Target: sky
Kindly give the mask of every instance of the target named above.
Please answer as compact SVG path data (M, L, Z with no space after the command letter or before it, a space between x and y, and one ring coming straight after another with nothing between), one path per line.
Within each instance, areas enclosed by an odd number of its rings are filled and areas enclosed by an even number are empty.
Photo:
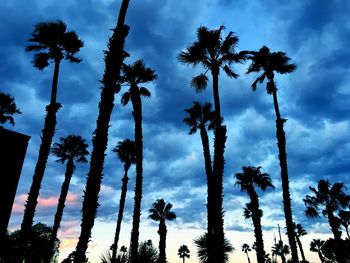
M350 2L345 0L316 0L294 1L260 0L251 1L239 0L191 0L153 0L135 1L131 0L126 19L130 29L125 48L131 55L127 63L140 59L157 72L157 80L144 86L151 90L152 97L143 100L144 178L140 240L152 239L154 244L158 245L157 224L148 219L148 210L159 197L172 204L178 219L168 223L167 254L170 263L181 262L175 253L183 243L191 249L190 263L197 263L193 239L206 231L206 183L200 134L189 135L183 119L186 115L184 109L191 107L193 100L212 102L211 85L202 93L196 93L190 85L191 78L204 70L201 66L193 67L180 64L175 56L196 40L196 30L200 25L215 29L225 25L224 37L232 30L240 39L236 50L257 50L266 44L272 51L284 51L298 67L294 73L276 77L281 114L288 120L285 126L291 194L295 221L302 224L309 234L303 240L307 258L313 262L319 262L315 253L308 252L309 243L314 237L326 238L331 234L326 219L308 220L304 214L305 207L302 199L309 193L309 186L316 186L319 179L328 179L331 183L344 181L349 194L350 128L350 22L348 18ZM61 19L67 24L68 30L74 30L85 43L78 56L83 59L80 64L61 63L57 101L64 105L58 112L54 142L70 134L80 135L87 140L91 152L91 139L96 123L102 76L104 69L103 52L107 47L107 41L116 22L121 1L111 0L52 0L0 1L0 90L13 96L23 114L15 116L15 127L5 123L6 128L31 136L18 187L9 227L13 230L19 228L36 161L45 114L45 106L49 101L53 69L52 65L40 72L31 65L33 54L24 51L35 23ZM266 250L270 250L279 223L284 233L280 172L275 132L275 119L272 96L268 95L263 84L254 93L250 87L257 75L245 75L249 63L233 66L240 78L230 79L221 72L219 84L223 115L228 132L225 156L224 192L225 232L235 249L229 262L242 262L246 259L240 248L243 243L253 244L254 240L252 221L244 219L242 209L249 197L235 186L234 174L241 171L243 166L261 166L262 171L270 174L276 190L259 194L264 215L262 220ZM115 105L111 118L99 207L88 252L91 262L98 262L99 255L112 244L117 215L123 166L112 150L120 140L133 137L133 122L131 105L121 106L120 97L127 87L123 87L121 92L115 95ZM80 229L82 198L89 164L78 164L72 180L60 232L62 259L75 248ZM48 160L34 221L52 225L65 168L51 155ZM129 246L136 169L132 166L122 229L120 245Z

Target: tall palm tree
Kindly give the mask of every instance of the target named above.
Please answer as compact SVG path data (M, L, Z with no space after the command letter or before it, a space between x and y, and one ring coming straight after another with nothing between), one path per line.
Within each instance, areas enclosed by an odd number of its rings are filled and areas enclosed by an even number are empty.
M260 171L261 167L252 167L243 167L243 172L235 174L236 181L235 185L239 187L241 191L246 191L251 199L250 203L248 203L246 208L250 213L254 226L254 232L256 240L256 249L257 259L258 263L264 263L265 259L265 253L263 239L261 222L261 218L263 213L259 206L259 200L258 195L255 189L256 186L265 192L268 188L274 189L270 176L266 173L263 173ZM248 214L246 210L245 211L246 218Z
M214 220L213 215L215 205L214 201L213 190L214 183L212 165L208 135L206 130L212 130L214 127L214 113L211 109L211 105L208 101L203 105L196 101L194 101L191 108L184 110L188 113L188 117L185 118L184 121L190 128L189 134L194 134L199 128L202 142L203 151L205 164L205 168L207 179L207 191L208 195L207 200L207 221L208 223L207 228L207 232L211 234L214 230L214 226L213 224Z
M251 250L250 246L248 244L244 243L242 246L242 252L243 252L245 253L247 257L248 263L250 263L249 253Z
M87 145L85 140L81 136L75 135L70 135L66 137L60 137L60 143L54 143L51 151L57 158L58 156L57 162L64 164L66 161L66 167L65 178L61 188L61 192L60 196L58 200L58 204L54 220L54 224L52 230L49 246L51 251L54 247L55 242L57 237L57 233L61 222L65 205L66 198L68 193L70 182L75 169L75 163L87 163L86 157L89 153L87 149L88 145ZM51 252L49 257L47 261L49 263L51 260Z
M130 0L122 0L116 27L113 29L113 33L108 42L108 50L105 51L105 69L102 81L102 86L99 105L99 111L96 123L96 127L93 138L93 148L90 161L90 168L87 179L82 211L81 231L77 245L74 259L74 263L83 263L86 257L85 255L96 215L98 205L98 196L103 175L103 167L108 138L108 132L110 119L114 104L114 95L120 91L120 86L118 83L121 67L124 60L128 55L124 50L124 44L130 28L125 23L125 18Z
M7 93L0 92L0 124L5 124L8 120L10 123L10 124L14 125L15 123L13 118L12 115L17 114L21 114L21 112L17 107L15 100L10 94L5 94Z
M183 263L185 263L185 258L190 258L190 251L186 245L183 245L178 249L178 253L179 257L183 259Z
M134 129L136 153L136 181L134 202L133 223L131 235L130 252L130 259L131 263L135 263L137 259L138 244L141 209L143 174L143 146L142 123L142 109L141 96L150 97L151 94L147 88L138 86L141 84L154 81L157 77L156 73L151 68L147 68L142 60L138 60L131 65L124 64L122 68L122 75L120 79L120 82L130 87L129 90L122 95L121 103L124 106L131 101L133 108L133 116L135 125Z
M322 251L323 246L325 243L325 241L318 239L313 239L310 244L310 251L318 253L318 255L320 259L321 263L325 263L325 261Z
M260 76L255 80L251 86L253 90L256 90L257 82L262 83L267 80L266 85L267 93L273 96L273 100L276 117L276 135L278 144L279 156L281 171L281 175L283 198L283 202L288 238L291 250L292 259L295 263L299 262L297 248L293 227L293 220L289 187L289 181L286 150L286 141L284 129L284 124L287 119L282 118L280 112L277 95L277 88L274 80L275 72L282 74L292 73L296 68L296 64L289 63L290 58L283 52L270 52L270 49L264 46L258 51L254 51L242 52L252 61L247 71L247 74L253 72L262 72Z
M301 241L300 242L300 237L306 235L307 235L307 233L305 229L303 228L301 224L296 224L294 223L293 225L295 233L297 244L299 248L300 252L303 262L307 262L305 258L305 256Z
M338 214L339 217L341 221L342 226L345 228L347 235L347 237L350 241L350 237L348 228L350 224L350 211L340 210Z
M280 239L272 248L272 255L280 256L282 261L282 263L286 263L286 257L284 257L290 253L289 247L288 245L284 245L282 241Z
M244 56L235 52L235 48L238 42L238 38L232 31L224 38L222 37L223 25L219 29L211 30L201 25L197 30L197 40L184 51L180 52L177 59L182 63L195 66L200 64L204 67L205 72L193 78L191 83L198 93L206 88L208 80L206 73L210 71L212 78L212 83L215 114L214 153L213 170L213 201L215 205L213 207L214 220L213 224L214 228L212 232L208 232L209 245L208 250L209 262L217 262L222 263L224 260L223 255L224 231L223 206L222 207L223 196L224 153L226 138L226 126L222 126L222 120L219 89L219 74L221 68L231 78L237 78L238 74L234 73L231 67L233 63L241 62L244 60Z
M154 203L153 203L152 207L149 211L149 218L153 220L158 222L159 220L159 228L158 233L160 237L159 244L159 258L158 263L166 263L166 239L167 229L165 221L168 220L170 221L176 219L176 215L172 210L171 212L172 207L172 203L165 203L164 199L159 199Z
M56 113L62 104L56 102L57 96L57 90L60 64L63 59L73 63L78 63L82 60L74 55L83 47L83 43L74 31L66 31L66 24L62 21L57 21L40 23L36 24L32 36L29 40L32 44L26 47L27 52L35 51L33 63L35 67L41 70L47 67L50 63L54 63L54 71L52 83L50 103L46 107L47 113L45 119L44 127L42 131L41 142L38 159L36 164L31 186L26 203L21 229L25 241L32 225L40 189L45 170L56 125Z
M117 146L113 150L113 152L116 152L119 158L124 164L124 175L122 179L122 185L118 216L116 229L115 233L114 242L112 248L112 262L116 261L118 243L121 225L125 203L126 196L127 190L127 186L129 178L128 177L128 171L132 164L136 163L136 151L135 142L128 139L122 140L124 141L119 141Z

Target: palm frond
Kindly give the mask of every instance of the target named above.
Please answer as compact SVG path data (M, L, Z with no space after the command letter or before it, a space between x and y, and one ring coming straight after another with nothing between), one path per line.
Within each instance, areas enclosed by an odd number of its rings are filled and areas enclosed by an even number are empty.
M197 76L192 78L191 85L191 86L195 88L196 92L200 92L204 90L207 86L208 82L208 77L206 75L202 74L201 74Z
M126 106L129 102L131 98L131 96L130 92L126 92L122 95L121 100L121 104L124 106Z

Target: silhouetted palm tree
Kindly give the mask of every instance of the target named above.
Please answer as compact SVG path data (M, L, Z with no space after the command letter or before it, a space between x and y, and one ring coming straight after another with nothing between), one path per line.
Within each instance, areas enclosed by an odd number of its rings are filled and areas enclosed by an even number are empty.
M244 243L242 246L242 252L243 252L245 253L247 257L248 263L250 263L249 253L251 250L250 246L248 244Z
M138 249L138 256L137 263L158 263L158 259L159 257L157 249L153 246L153 244L151 240L146 241L142 242L141 242Z
M122 140L124 141L119 141L117 146L112 151L116 152L119 158L124 164L124 175L122 179L122 184L121 195L120 199L118 216L116 229L115 233L114 242L112 246L112 260L116 259L118 243L121 225L125 203L126 196L127 190L127 184L129 179L128 176L128 171L131 165L136 162L136 151L135 142L128 139Z
M255 187L257 187L264 191L270 188L274 189L271 179L267 173L261 173L261 167L243 167L243 173L236 173L235 177L236 181L235 185L239 187L241 191L246 191L249 196L251 201L247 205L244 213L247 218L248 215L251 216L254 226L254 232L256 240L256 247L257 261L260 263L264 263L265 259L265 253L263 239L261 223L261 218L263 213L259 206L259 199ZM247 209L250 213L246 212Z
M318 253L319 258L320 258L321 263L325 263L325 260L322 252L322 248L325 243L325 241L318 239L313 239L310 244L310 251Z
M133 115L135 126L134 130L136 151L136 181L134 202L133 223L131 235L130 252L130 260L132 263L136 262L138 247L139 229L141 210L142 189L143 179L143 146L142 123L142 109L141 96L148 97L151 95L148 89L144 87L139 87L140 84L154 81L158 77L151 68L147 68L142 60L138 60L131 65L123 65L122 70L122 75L120 79L120 82L130 87L129 90L122 95L121 103L124 107L130 100L133 107Z
M287 164L286 145L286 141L284 129L284 124L287 120L282 118L280 113L277 95L277 88L274 80L275 72L282 74L292 73L296 69L296 65L289 63L290 58L283 52L271 52L265 45L258 52L252 51L244 52L252 62L248 68L247 73L256 72L262 72L260 76L255 80L251 87L255 91L258 82L263 83L265 79L267 80L266 87L267 93L273 96L273 100L276 117L276 134L278 145L282 184L283 202L288 238L291 249L292 258L295 263L299 262L296 242L293 227L293 220L289 187L289 181Z
M103 167L108 138L108 132L110 119L114 104L114 95L120 91L120 86L118 82L120 78L120 72L123 61L128 55L124 50L124 43L129 31L129 27L125 23L126 14L130 0L122 0L117 23L108 42L108 50L105 51L105 69L102 81L102 87L99 105L99 111L96 123L96 127L93 138L93 148L91 156L90 164L83 203L82 214L81 231L76 248L74 263L83 263L86 257L85 255L96 215L98 205L98 196L103 175Z
M197 253L200 263L209 263L208 248L208 237L207 233L204 233L194 240L194 244L196 245L197 249ZM223 262L225 263L229 262L229 254L233 252L234 248L230 243L228 239L224 237L223 250Z
M175 219L176 218L176 214L172 211L171 212L172 207L172 203L165 203L164 199L158 199L154 204L153 202L152 208L148 210L150 214L149 217L151 219L158 222L159 220L159 228L158 233L160 237L159 244L159 258L158 263L166 263L166 239L167 229L165 221L168 220L170 221Z
M11 95L1 92L0 93L0 124L5 124L8 120L10 123L10 124L14 125L15 123L13 118L12 115L17 114L21 114L21 112L17 107L14 100L15 100Z
M223 39L222 37L223 25L219 29L211 30L203 26L197 29L197 40L184 51L180 52L177 59L182 63L195 66L201 63L204 68L205 72L193 78L191 83L197 92L202 91L206 88L208 80L206 74L209 70L212 76L215 113L214 154L213 169L213 201L213 215L213 221L214 230L208 232L208 239L209 244L208 249L209 262L223 263L224 226L222 200L223 198L222 190L223 192L224 155L226 136L226 126L222 126L222 120L219 91L219 74L221 68L230 78L236 78L238 75L234 73L231 67L233 63L241 62L245 59L241 54L237 54L234 50L238 42L238 37L231 32Z
M214 222L213 214L215 205L214 200L214 196L212 196L214 192L214 183L211 157L207 129L211 131L214 127L214 113L211 109L211 104L207 102L203 105L196 101L194 101L191 108L184 110L188 113L188 117L185 118L184 121L190 128L189 134L197 133L196 132L199 128L201 137L204 157L205 163L205 168L207 179L207 191L208 195L207 200L207 223L208 221L207 230L208 233L212 233L214 228L213 222Z
M347 238L350 240L349 232L348 228L350 224L350 211L340 210L338 214L339 217L341 221L341 223L345 229L347 234Z
M41 142L38 159L36 164L31 187L25 207L24 215L21 227L24 240L26 240L32 225L40 189L45 170L56 125L56 113L61 106L56 100L57 96L57 91L59 71L60 64L63 59L71 62L78 63L82 60L74 55L83 47L83 43L74 31L66 31L66 24L59 20L54 22L38 23L35 28L29 41L33 44L26 47L26 52L35 51L33 63L36 68L42 70L48 66L50 62L54 63L54 71L51 92L50 102L46 108L47 114L45 118L45 123L42 131Z
M284 257L290 253L288 245L284 245L282 241L280 239L272 248L272 255L276 255L281 257L282 263L286 263L286 258Z
M183 259L183 263L185 263L185 258L190 258L190 251L186 245L183 245L178 249L178 253L179 257Z
M52 230L49 246L51 250L53 249L62 217L66 199L68 192L70 183L73 173L75 169L75 163L87 163L86 157L89 153L87 149L88 145L87 145L85 140L80 136L74 135L70 135L64 138L60 136L60 143L55 143L50 151L57 157L58 157L57 162L64 164L66 161L66 167L65 178L61 188L61 192L60 196L58 200L58 204L54 220L54 224ZM51 255L47 262L49 263L51 260Z
M301 224L296 224L294 223L293 225L295 233L297 244L299 247L299 248L303 262L307 262L305 258L305 256L301 241L300 242L300 237L306 235L307 233L305 229L303 228Z

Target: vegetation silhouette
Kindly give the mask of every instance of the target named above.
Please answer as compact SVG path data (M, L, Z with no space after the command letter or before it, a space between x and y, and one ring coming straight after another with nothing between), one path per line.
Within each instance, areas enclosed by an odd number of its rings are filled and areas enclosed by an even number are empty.
M242 248L242 252L244 252L246 254L248 262L248 263L252 262L250 260L249 253L251 250L250 246L248 244L244 243L241 248Z
M251 62L246 74L254 72L262 72L259 77L255 80L251 86L254 92L255 91L258 83L262 83L266 80L266 89L268 94L273 96L273 100L276 117L276 134L278 147L281 173L283 200L283 204L287 230L287 233L292 255L292 261L295 263L299 263L296 241L293 229L293 220L289 187L289 180L287 164L286 143L284 128L284 124L287 120L281 117L278 101L277 92L277 88L274 80L275 72L282 74L292 73L296 68L296 64L289 63L290 58L283 52L270 52L270 49L264 46L258 51L248 51L242 52Z
M281 257L281 259L282 263L286 263L286 254L287 256L290 252L289 246L284 244L283 244L282 240L280 240L273 246L272 251L272 255L275 255Z
M348 239L350 240L349 230L348 229L350 222L350 211L340 210L338 214L339 219L341 220L341 224L344 228L346 232L347 236L347 240Z
M138 254L137 263L158 263L159 256L158 251L153 245L152 240L148 240L140 243L138 247Z
M21 114L21 112L17 107L15 100L10 94L5 94L7 93L0 92L0 124L4 124L7 122L8 122L12 125L13 125L15 124L14 120L12 116L16 114Z
M133 221L131 234L130 251L130 262L132 263L136 262L138 247L139 230L141 211L142 190L143 178L143 145L142 122L142 102L141 97L150 97L151 94L147 88L143 87L139 87L140 84L154 81L157 77L156 73L150 68L146 67L142 60L137 60L131 65L122 64L122 74L120 78L120 83L130 86L129 90L122 95L121 102L123 106L127 105L131 101L133 107L134 129L136 156L136 181L134 203Z
M128 170L130 169L131 165L136 163L136 147L135 142L128 139L124 139L126 140L119 141L117 146L113 150L117 155L119 157L120 161L124 163L124 175L122 179L122 184L121 195L120 199L118 216L115 234L114 241L112 247L112 262L116 261L117 252L119 237L123 215L124 209L127 190L127 186L129 178L128 177Z
M320 259L321 263L325 263L326 262L322 251L323 247L325 243L325 241L318 239L313 239L310 244L310 251L318 253L318 255Z
M188 258L190 258L190 251L186 245L181 245L179 249L178 250L178 256L183 259L183 263L185 263L185 259Z
M96 215L98 205L98 196L103 175L103 168L104 160L108 139L108 133L110 118L114 105L114 95L120 91L120 86L118 82L123 61L128 55L124 50L124 44L130 28L125 23L125 18L129 3L129 0L122 0L117 23L108 42L108 50L105 51L105 69L102 81L102 86L99 105L99 111L96 123L96 128L93 137L93 149L91 154L90 167L88 174L84 196L82 212L81 231L78 242L74 259L74 263L81 263L85 261L86 255L85 255Z
M301 224L297 224L293 223L293 227L295 232L295 235L298 247L299 247L300 253L302 259L302 263L308 263L308 262L305 257L304 251L301 240L300 239L301 236L307 235L307 233L306 231Z

